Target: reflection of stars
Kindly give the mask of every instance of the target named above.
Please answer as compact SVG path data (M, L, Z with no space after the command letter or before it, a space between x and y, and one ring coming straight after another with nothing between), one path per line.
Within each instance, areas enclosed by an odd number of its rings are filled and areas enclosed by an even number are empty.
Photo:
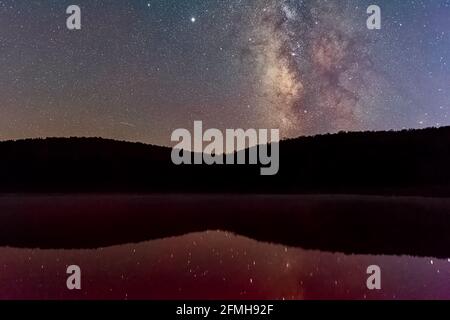
M408 257L348 255L298 249L260 243L242 237L227 235L221 232L209 232L136 244L93 250L56 251L0 248L0 253L5 262L0 265L0 281L6 288L0 292L0 298L7 298L28 296L39 297L43 294L38 285L48 283L45 295L57 298L72 298L73 294L51 280L54 274L65 274L68 263L75 260L87 270L96 271L99 259L109 265L106 276L95 278L90 284L92 291L82 291L87 298L138 299L163 298L180 299L193 298L233 299L244 297L250 299L359 299L363 297L371 299L400 298L444 298L448 296L449 259L413 258ZM391 271L386 274L386 282L392 283L392 287L368 294L365 284L366 266L374 262ZM404 283L404 278L416 276L417 281ZM24 278L17 278L17 266L24 268L20 271ZM398 293L391 288L402 288ZM18 262L26 260L26 265Z

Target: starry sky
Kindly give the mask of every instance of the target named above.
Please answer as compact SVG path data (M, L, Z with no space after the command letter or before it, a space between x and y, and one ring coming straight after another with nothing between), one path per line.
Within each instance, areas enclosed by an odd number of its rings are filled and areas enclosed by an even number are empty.
M61 1L0 0L0 140L55 136L95 136L164 145L170 145L170 133L177 128L192 128L193 120L203 120L206 127L227 128L279 128L283 138L342 131L381 130L450 125L450 0L308 0L161 0L95 1L89 0ZM79 5L82 11L82 30L72 32L66 28L66 8L73 4ZM367 30L367 7L372 4L380 5L382 12L382 30Z

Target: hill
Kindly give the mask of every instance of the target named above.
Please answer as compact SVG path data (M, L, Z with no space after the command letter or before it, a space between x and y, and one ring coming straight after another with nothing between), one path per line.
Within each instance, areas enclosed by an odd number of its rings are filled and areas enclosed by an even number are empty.
M259 176L260 165L187 165L177 166L171 163L171 148L94 138L50 138L0 142L0 192L29 192L34 193L93 192L208 193L260 193L265 194L334 193L406 195L450 196L450 127L435 129L413 130L397 132L378 132L344 133L294 139L280 142L280 170L276 176Z

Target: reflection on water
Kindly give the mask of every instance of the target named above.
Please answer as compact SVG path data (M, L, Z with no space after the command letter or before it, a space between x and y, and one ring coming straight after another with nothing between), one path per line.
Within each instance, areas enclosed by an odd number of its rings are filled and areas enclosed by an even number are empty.
M0 299L33 299L37 298L54 299L99 299L304 299L450 299L450 260L408 257L349 255L308 251L263 243L221 232L205 232L180 237L93 250L39 250L0 248ZM82 291L69 291L66 287L66 265L78 264L82 270ZM369 291L366 286L366 268L374 263L382 268L382 291Z

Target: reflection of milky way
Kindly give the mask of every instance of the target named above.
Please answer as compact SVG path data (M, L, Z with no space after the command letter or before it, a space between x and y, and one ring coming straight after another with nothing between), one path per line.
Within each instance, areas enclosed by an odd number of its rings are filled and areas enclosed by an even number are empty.
M319 128L324 131L331 132L342 130L357 130L370 127L369 121L375 119L374 111L377 97L382 94L383 80L370 66L370 48L362 35L361 19L355 19L346 7L341 8L340 3L317 0L304 2L272 1L264 3L262 8L256 11L258 16L253 18L254 22L245 35L250 45L252 57L258 69L256 76L260 78L261 104L267 108L264 113L271 120L273 124L282 128L285 135L314 133Z
M76 250L70 251L18 249L0 248L0 298L94 298L117 299L150 298L207 298L238 299L242 298L281 299L327 299L331 298L356 299L450 298L450 261L421 258L380 256L345 255L308 251L261 243L225 233L207 232L168 239L95 250ZM66 266L70 264L78 264L82 270L82 290L77 293L66 289ZM382 290L377 292L368 291L366 287L366 267L373 264L379 265L382 270Z

